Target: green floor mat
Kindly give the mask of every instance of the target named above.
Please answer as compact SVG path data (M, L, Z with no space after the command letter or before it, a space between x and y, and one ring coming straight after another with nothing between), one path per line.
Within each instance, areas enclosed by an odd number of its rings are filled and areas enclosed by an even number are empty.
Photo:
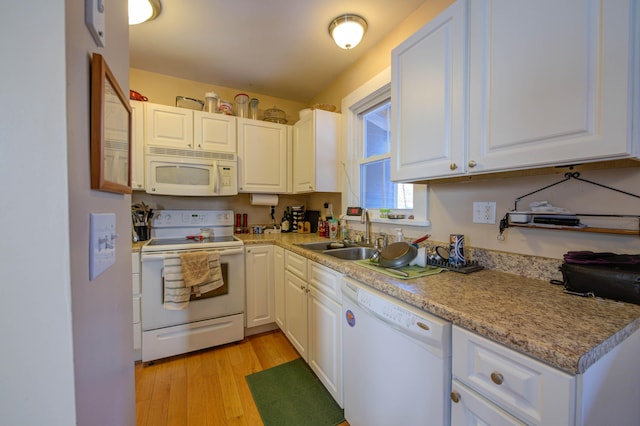
M334 426L344 421L344 413L302 358L259 372L247 375L246 379L257 407L265 426Z

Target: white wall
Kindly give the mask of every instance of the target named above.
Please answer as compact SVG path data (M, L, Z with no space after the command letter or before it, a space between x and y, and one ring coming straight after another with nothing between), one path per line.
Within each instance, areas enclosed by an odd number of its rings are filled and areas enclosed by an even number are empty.
M130 197L107 194L89 190L89 60L91 51L97 51L84 24L84 0L38 0L29 2L4 2L0 17L0 98L0 178L3 182L0 212L2 277L0 281L0 422L4 425L129 425L135 423L135 402L133 368L129 222ZM109 212L117 213L117 232L124 237L118 240L116 265L96 280L88 281L89 212ZM128 28L126 22L126 0L107 2L108 47L101 50L124 89L128 91Z
M129 72L127 0L113 0L105 2L106 18L106 44L104 48L97 47L85 24L84 17L85 0L66 0L67 120L69 132L68 147L70 260L75 384L76 388L77 421L79 425L135 425L135 396L133 350L131 266L131 225L130 214L131 196L90 190L90 126L90 61L93 51L102 54L123 91L127 94L129 89ZM116 264L92 281L89 280L89 222L91 213L115 213L118 238L116 246Z
M2 235L0 242L2 273L0 284L0 421L3 425L73 425L75 421L69 257L69 214L67 180L67 150L65 60L65 0L42 0L35 2L4 2L0 16L0 99L0 179L3 183L0 216Z

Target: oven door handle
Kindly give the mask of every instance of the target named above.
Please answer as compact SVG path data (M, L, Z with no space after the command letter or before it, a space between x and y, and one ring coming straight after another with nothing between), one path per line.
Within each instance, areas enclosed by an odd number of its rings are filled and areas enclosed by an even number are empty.
M163 260L168 257L176 257L179 255L175 253L166 253L164 254L141 254L141 262L149 261L158 260ZM244 254L244 247L240 248L229 248L220 250L216 249L208 250L211 251L218 251L221 257L229 255L240 254Z

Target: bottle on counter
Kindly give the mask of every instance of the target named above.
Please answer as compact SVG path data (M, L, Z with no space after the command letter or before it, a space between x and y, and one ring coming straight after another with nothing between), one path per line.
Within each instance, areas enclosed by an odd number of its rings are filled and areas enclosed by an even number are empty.
M290 232L291 230L291 219L289 213L288 207L287 207L283 215L283 217L281 223L281 232Z

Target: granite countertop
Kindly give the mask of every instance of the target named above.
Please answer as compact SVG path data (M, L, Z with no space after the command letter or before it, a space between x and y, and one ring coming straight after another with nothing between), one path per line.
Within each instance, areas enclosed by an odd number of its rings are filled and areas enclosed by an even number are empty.
M247 244L275 244L331 268L412 305L448 320L457 325L553 366L570 374L582 374L601 357L640 328L640 305L624 303L601 299L587 298L565 294L560 286L551 285L547 280L529 278L510 273L487 269L469 274L446 271L435 275L407 280L397 279L360 266L351 261L346 261L301 248L297 243L323 240L315 234L247 234L239 236Z

